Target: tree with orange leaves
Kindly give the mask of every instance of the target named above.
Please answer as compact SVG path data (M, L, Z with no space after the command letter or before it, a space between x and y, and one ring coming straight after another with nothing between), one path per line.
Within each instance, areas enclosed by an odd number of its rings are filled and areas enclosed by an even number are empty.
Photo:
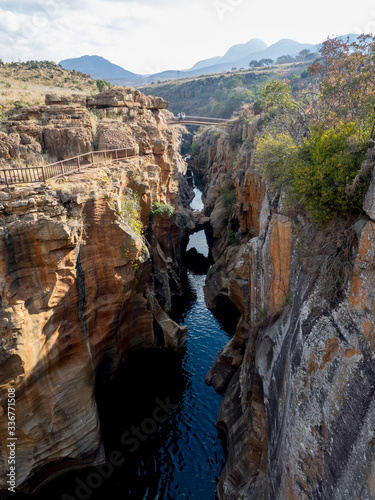
M313 120L326 128L334 126L340 122L355 122L362 134L369 136L373 139L375 122L375 36L362 34L354 41L350 42L335 38L326 40L322 45L320 52L321 60L310 66L309 71L310 76L319 80L319 100L318 113Z

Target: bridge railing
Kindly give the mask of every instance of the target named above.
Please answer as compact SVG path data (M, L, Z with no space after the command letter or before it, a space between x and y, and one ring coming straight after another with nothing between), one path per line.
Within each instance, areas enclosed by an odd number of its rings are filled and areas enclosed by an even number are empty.
M167 120L167 123L172 124L176 124L180 123L182 124L186 123L189 124L206 125L204 124L211 125L224 125L233 126L234 120L218 118L205 117L193 116L185 116L185 119L178 119L178 117L174 117Z
M206 122L212 122L223 123L230 122L232 121L228 119L216 118L207 117L191 116L185 116L185 120L190 120Z
M136 156L135 150L131 148L118 149L89 152L67 159L41 166L29 167L6 169L0 170L0 184L10 185L28 183L38 183L43 182L74 173L76 173L89 167L98 166L107 162L124 159Z

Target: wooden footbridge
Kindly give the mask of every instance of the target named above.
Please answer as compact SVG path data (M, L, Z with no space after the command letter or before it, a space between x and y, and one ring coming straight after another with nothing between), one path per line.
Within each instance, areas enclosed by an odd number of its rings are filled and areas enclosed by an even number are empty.
M104 165L110 162L126 159L138 155L134 149L128 148L126 149L117 149L89 152L67 159L41 166L25 167L0 170L0 185L4 185L8 186L16 184L40 183L75 173L79 173L90 167L96 167Z
M234 123L234 120L207 117L189 116L185 116L185 119L172 118L167 120L167 124L172 125L195 125L206 126L227 127L232 127Z

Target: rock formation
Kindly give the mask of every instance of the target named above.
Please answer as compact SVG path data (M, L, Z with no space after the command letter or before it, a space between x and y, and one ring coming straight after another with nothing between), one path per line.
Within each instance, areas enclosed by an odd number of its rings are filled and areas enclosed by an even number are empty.
M39 165L42 160L41 153L46 151L50 157L59 160L97 149L112 149L118 147L133 147L137 145L144 155L152 152L153 137L148 137L147 133L140 123L158 124L162 126L165 122L160 110L165 110L169 104L159 97L146 97L138 91L114 86L99 94L89 96L85 99L80 96L67 97L48 94L45 100L45 105L23 108L3 124L4 132L0 132L0 160L25 160L29 162L37 161Z
M96 379L111 378L122 359L132 350L142 348L181 348L187 329L176 324L168 316L172 295L180 293L180 247L185 227L195 223L182 206L182 199L189 196L182 176L187 168L178 153L178 135L166 126L158 110L166 107L166 102L115 88L97 97L88 99L89 106L100 105L101 110L121 109L122 115L99 121L79 102L68 103L48 95L45 106L25 109L4 126L7 131L0 136L1 148L5 157L20 155L17 145L29 141L49 150L50 155L60 158L90 150L96 144L103 148L135 146L140 155L132 159L116 162L43 185L4 188L0 190L0 294L1 365L0 392L2 418L0 425L0 467L1 489L7 489L7 404L8 388L15 389L16 399L17 472L16 479L17 490L32 490L59 473L69 469L102 462L104 457L94 391ZM140 214L147 238L132 225L125 202L140 202ZM153 202L170 203L176 212L171 216L149 216Z
M207 382L225 394L217 423L226 433L228 458L219 482L219 499L348 499L369 500L375 497L375 352L374 335L375 313L375 207L374 203L375 173L364 204L367 217L324 231L316 229L308 220L285 209L279 196L271 194L252 163L253 141L261 127L261 120L252 123L242 120L227 134L206 131L199 138L199 155L195 160L195 168L206 174L204 195L206 215L210 217L214 233L213 254L215 262L206 279L206 299L212 309L228 299L236 305L241 315L235 335L221 352L206 378Z

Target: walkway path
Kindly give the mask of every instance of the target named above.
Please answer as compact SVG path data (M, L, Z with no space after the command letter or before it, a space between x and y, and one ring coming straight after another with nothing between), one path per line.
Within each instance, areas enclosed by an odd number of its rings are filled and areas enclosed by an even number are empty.
M46 165L33 167L16 168L0 170L0 185L5 185L7 186L17 184L46 182L46 181L74 173L78 173L88 168L105 164L108 162L124 159L137 156L134 149L126 148L128 149L116 149L90 152Z

